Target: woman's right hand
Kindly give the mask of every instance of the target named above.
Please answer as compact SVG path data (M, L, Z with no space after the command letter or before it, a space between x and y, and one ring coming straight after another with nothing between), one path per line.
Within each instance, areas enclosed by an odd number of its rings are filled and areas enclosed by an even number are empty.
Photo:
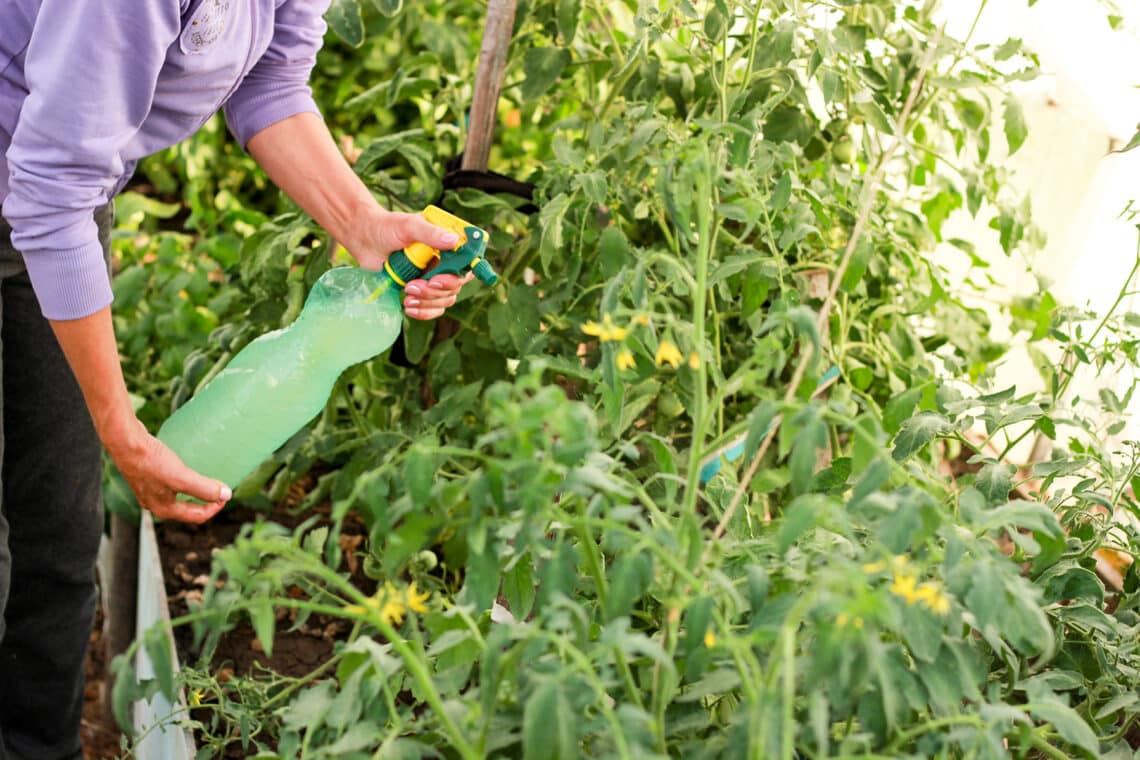
M115 436L115 441L105 441L108 453L138 499L141 506L159 518L195 524L201 524L215 515L232 496L231 489L223 483L199 474L184 464L174 451L150 434L138 419L134 419L131 427ZM203 504L181 501L176 497L180 494L199 499Z

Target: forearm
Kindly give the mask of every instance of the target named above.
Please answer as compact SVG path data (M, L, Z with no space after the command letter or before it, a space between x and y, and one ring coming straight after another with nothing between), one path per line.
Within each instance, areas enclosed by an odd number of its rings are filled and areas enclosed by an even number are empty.
M272 124L252 137L247 146L249 152L266 172L270 179L341 244L358 257L371 246L366 233L385 213L340 153L324 121L316 114L300 113Z
M459 240L451 231L433 225L421 215L389 211L382 208L340 154L326 125L317 114L299 113L272 124L250 138L246 147L274 182L314 219L366 269L379 269L391 252L418 241L440 250L452 250ZM448 274L432 280L431 286L417 280L407 283L405 307L409 316L419 319L434 319L455 302L458 291L466 280Z
M138 426L122 373L109 306L89 316L72 320L53 320L50 324L80 386L97 432L104 445L114 453L114 449L126 444Z

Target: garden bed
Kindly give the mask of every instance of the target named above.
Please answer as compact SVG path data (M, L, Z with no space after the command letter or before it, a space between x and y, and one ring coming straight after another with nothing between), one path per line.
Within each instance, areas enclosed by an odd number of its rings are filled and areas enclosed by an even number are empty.
M315 614L298 624L295 610L279 609L271 654L266 652L248 620L243 620L221 637L209 661L209 671L221 682L271 672L287 678L301 678L317 669L332 657L336 643L348 636L351 626L343 619ZM277 523L291 530L315 515L317 519L314 530L330 525L329 506L325 504L303 514L291 514L286 505L269 515L244 507L228 508L204 525L198 526L172 522L155 525L161 568L172 619L187 614L209 582L211 559L215 551L230 544L246 524L261 521ZM342 525L340 542L354 584L370 594L376 583L365 576L353 551L365 540L365 527L351 516ZM184 665L198 663L203 653L191 626L177 626L173 631L178 661ZM209 707L190 711L194 719L208 725L211 716ZM227 757L245 757L241 746L234 746ZM200 746L203 737L198 735L194 738Z

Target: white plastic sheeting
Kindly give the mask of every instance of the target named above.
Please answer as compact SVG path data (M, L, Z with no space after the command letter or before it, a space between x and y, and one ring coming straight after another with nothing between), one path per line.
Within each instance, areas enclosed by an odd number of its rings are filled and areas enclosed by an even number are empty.
M1016 84L1013 92L1021 99L1030 135L1018 153L1009 158L996 128L992 160L1014 168L1013 194L1030 194L1034 223L1047 234L1047 246L1030 261L1002 253L985 210L975 220L963 211L952 216L943 229L946 237L964 237L977 245L978 254L992 265L988 272L998 283L985 300L995 303L1036 290L1035 274L1043 276L1060 303L1103 311L1111 306L1138 252L1136 223L1120 217L1130 201L1140 202L1140 149L1125 154L1113 153L1132 137L1140 120L1140 10L1135 3L1110 11L1124 17L1118 29L1112 29L1107 17L1110 12L1100 0L1040 0L1031 8L1026 0L988 0L979 19L972 42L999 45L1012 36L1022 39L1039 57L1043 75L1031 82ZM1014 350L997 371L998 387L1040 388L1041 381L1024 350ZM960 39L967 34L980 6L977 1L945 3L948 34ZM1095 397L1099 386L1108 385L1123 393L1132 377L1096 378L1090 373L1075 380L1073 389L1083 397ZM938 251L938 261L956 275L964 275L969 262L947 246ZM1119 438L1140 438L1140 397L1138 393L1132 407L1133 419ZM1006 322L995 317L994 337L1002 341L1009 336ZM1140 311L1140 298L1124 303L1126 309Z

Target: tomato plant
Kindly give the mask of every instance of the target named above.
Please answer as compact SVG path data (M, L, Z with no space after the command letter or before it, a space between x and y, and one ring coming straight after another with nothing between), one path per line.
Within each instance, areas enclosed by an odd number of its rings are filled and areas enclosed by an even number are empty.
M984 288L984 264L967 241L943 240L942 223L957 208L988 221L1006 254L1029 254L1040 241L1023 199L1008 196L1006 168L990 160L994 140L1014 153L1025 139L1024 118L1003 86L1034 74L1034 60L1016 41L986 49L943 36L930 2L533 2L521 3L493 167L534 183L540 211L525 214L519 200L467 190L443 193L446 205L487 229L502 288L469 294L439 323L406 325L407 369L380 359L349 370L321 415L238 490L246 501L270 506L303 474L314 484L302 506L330 503L334 526L288 533L259 522L217 555L203 602L187 618L206 644L206 659L180 676L206 713L207 754L235 741L259 757L1065 757L1129 751L1136 714L1136 575L1110 590L1095 573L1098 549L1134 553L1134 528L1111 522L1112 509L1130 509L1140 457L1108 448L1100 411L1118 417L1125 403L1109 391L1095 408L1069 389L1078 367L1103 371L1136 357L1135 315L1091 315L1059 306L1046 291L1007 306L1020 340L1038 357L1043 391L992 387L1010 343L993 340L988 316L965 299ZM440 196L442 167L461 150L480 16L476 3L443 0L418 7L336 0L315 88L359 174L392 206L415 210ZM231 208L241 256L217 255L225 325L181 337L160 360L182 395L257 333L294 319L308 286L330 265L329 239L293 209L263 220L247 208L264 197L249 180L227 185L189 184L187 208ZM217 635L246 618L269 650L280 608L345 617L354 627L331 660L305 679L215 678L205 663ZM371 533L360 556L376 590L368 594L346 581L338 524L353 511ZM932 251L944 241L973 266L966 282L952 282ZM1009 464L1017 443L1033 434L1052 452L1043 462ZM174 679L139 685L120 663L119 706ZM125 354L136 355L145 321L121 331ZM220 242L204 212L192 211L190 225ZM142 641L165 663L161 635Z

